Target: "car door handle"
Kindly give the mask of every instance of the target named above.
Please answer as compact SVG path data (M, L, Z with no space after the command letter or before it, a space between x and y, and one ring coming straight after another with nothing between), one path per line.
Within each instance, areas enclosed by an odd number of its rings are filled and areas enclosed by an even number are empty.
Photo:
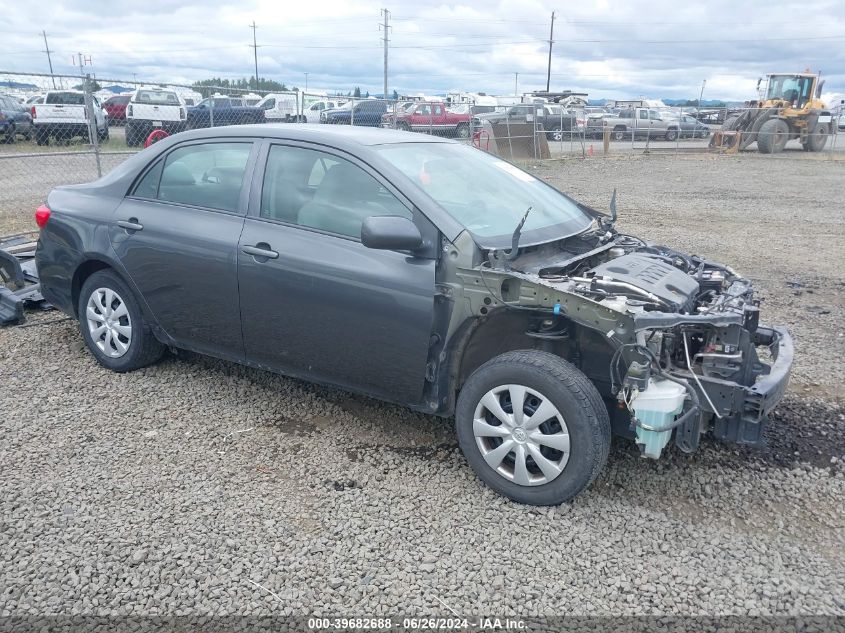
M251 255L256 258L276 259L279 257L279 253L270 249L269 245L263 242L253 246L242 246L242 252L246 254Z
M121 220L117 221L117 225L122 228L128 231L139 231L143 229L143 225L137 222L137 218L130 218L130 220L128 221Z

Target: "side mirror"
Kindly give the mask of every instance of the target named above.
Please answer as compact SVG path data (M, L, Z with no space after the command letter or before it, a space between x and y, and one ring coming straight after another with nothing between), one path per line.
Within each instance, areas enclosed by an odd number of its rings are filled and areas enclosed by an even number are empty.
M384 250L414 250L422 247L422 239L419 229L410 219L399 216L370 216L364 220L361 231L361 240L363 245L369 248Z

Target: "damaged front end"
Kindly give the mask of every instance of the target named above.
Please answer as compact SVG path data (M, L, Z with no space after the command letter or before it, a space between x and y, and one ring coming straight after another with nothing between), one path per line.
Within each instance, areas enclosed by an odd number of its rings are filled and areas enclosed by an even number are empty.
M615 432L636 440L645 456L657 458L674 434L676 445L686 453L698 449L700 436L710 429L717 439L759 446L767 415L782 398L788 382L793 353L792 341L786 329L759 325L759 305L750 282L725 265L660 246L654 246L601 225L595 231L552 243L520 249L515 257L497 250L480 251L485 260L456 269L474 316L491 315L495 309L513 309L531 314L525 333L539 348L564 356L591 379L608 403Z

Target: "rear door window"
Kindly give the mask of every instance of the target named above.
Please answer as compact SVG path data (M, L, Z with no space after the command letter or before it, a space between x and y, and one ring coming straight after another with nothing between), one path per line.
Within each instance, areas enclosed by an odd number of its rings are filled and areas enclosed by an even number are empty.
M173 150L165 159L158 184L156 199L163 201L235 212L239 211L239 201L252 144L247 142L208 143L185 146ZM152 184L148 188L145 177L139 184L134 194L143 197L150 193ZM147 174L154 181L153 170Z

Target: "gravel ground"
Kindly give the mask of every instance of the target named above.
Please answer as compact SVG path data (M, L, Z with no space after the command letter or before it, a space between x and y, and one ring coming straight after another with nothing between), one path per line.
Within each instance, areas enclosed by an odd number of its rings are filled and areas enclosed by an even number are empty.
M458 450L451 423L366 399L195 355L181 354L133 374L117 375L100 368L86 352L75 325L55 312L31 315L28 327L0 329L0 473L0 613L194 614L331 613L347 615L552 614L845 614L845 412L838 394L844 333L839 319L843 275L841 193L845 162L654 156L549 163L535 171L587 202L605 209L613 187L618 187L621 228L733 263L763 286L765 321L787 323L796 334L796 376L768 431L769 447L755 452L705 441L700 452L689 457L672 450L660 461L643 460L629 442L615 440L607 468L594 485L571 504L545 510L520 506L495 495L475 478Z

